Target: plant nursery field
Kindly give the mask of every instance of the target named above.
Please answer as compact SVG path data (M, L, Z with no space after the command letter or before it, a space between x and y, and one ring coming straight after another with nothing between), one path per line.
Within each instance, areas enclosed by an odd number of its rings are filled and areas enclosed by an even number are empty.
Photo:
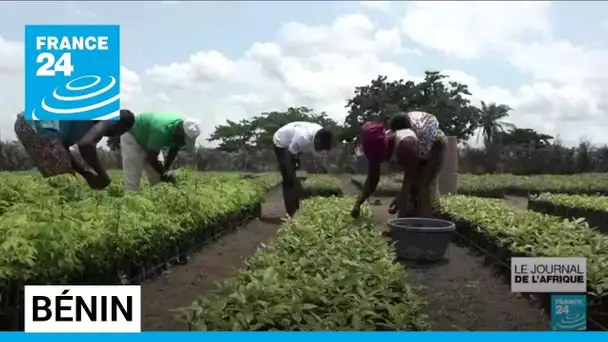
M458 174L458 194L487 197L502 197L506 194L526 196L543 192L569 194L585 194L594 195L603 194L608 195L608 174L591 174L561 175L547 175L519 176L508 174L479 175L465 174ZM401 176L382 177L376 192L392 196L400 189ZM354 176L351 182L360 187L365 181L365 176Z
M246 230L248 222L262 216L263 204L281 181L278 174L206 173L180 171L177 185L144 186L140 193L123 193L120 173L113 174L114 183L105 191L92 191L76 178L65 176L48 179L30 173L0 173L0 319L2 329L18 329L20 290L24 284L140 284L164 276L162 271L188 263L194 253L237 238L238 230ZM274 239L246 257L246 263L226 276L212 290L175 290L194 294L187 303L159 305L159 309L179 322L182 330L432 330L439 310L428 310L427 304L436 300L407 274L414 271L395 262L395 252L379 230L378 208L364 207L362 218L354 220L350 217L354 193L345 186L352 179L327 175L311 175L303 182L306 199L297 216L282 221ZM456 222L459 236L480 245L506 263L511 256L581 256L587 258L590 317L605 324L608 290L608 237L596 228L604 227L608 200L608 176L596 173L568 176L460 175L459 194L442 197L442 216ZM384 177L377 192L392 197L400 186L398 177ZM500 198L505 193L530 195L529 208L518 208ZM365 179L355 175L351 183L360 186ZM165 285L162 296L166 299L172 289ZM198 273L217 266L203 264Z

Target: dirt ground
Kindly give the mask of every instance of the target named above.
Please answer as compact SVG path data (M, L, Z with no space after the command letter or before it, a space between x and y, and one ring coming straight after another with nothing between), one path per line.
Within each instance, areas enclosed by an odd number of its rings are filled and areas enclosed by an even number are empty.
M262 218L254 220L237 230L224 236L215 243L205 247L200 253L192 256L186 265L173 266L165 275L142 284L142 331L167 331L186 330L185 326L175 319L175 313L170 310L188 306L198 297L215 288L215 283L228 277L234 269L245 267L244 261L255 253L260 243L268 243L275 237L279 226L280 220L285 214L281 190L277 188L268 195L262 207Z
M528 200L526 197L510 196L505 196L505 200L506 202L515 206L523 209L527 209Z
M549 318L529 300L509 291L511 287L491 267L486 265L483 257L471 254L469 249L451 243L446 253L445 262L430 266L414 265L405 265L410 283L423 286L422 293L429 301L427 311L434 331L545 331L550 329ZM372 206L374 217L378 222L380 229L386 229L386 223L392 216L387 211L391 198L374 198L380 200L382 205ZM358 191L350 182L349 178L343 177L342 186L346 194L354 194ZM510 202L521 206L522 199L510 199Z

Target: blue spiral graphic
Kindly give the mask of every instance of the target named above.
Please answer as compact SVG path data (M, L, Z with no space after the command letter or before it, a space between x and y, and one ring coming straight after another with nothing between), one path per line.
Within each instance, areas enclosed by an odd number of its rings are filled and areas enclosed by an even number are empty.
M568 315L560 319L555 325L558 330L586 330L586 315L576 314L568 314Z
M32 117L35 120L109 120L119 117L119 105L120 101L119 84L115 77L109 76L85 75L73 79L66 83L64 87L56 87L51 96L44 97L40 103L40 107L33 110Z

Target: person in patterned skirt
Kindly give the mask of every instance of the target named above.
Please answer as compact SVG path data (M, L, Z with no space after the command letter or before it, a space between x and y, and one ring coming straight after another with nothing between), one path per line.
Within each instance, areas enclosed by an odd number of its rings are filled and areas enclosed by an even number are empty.
M360 207L375 191L380 179L381 163L388 162L397 166L404 171L401 189L389 207L389 213L398 213L398 217L416 216L423 217L432 217L437 213L439 206L438 174L443 164L444 157L447 147L447 138L439 127L439 123L435 116L429 113L420 111L414 111L407 113L400 113L393 116L390 121L390 130L385 130L385 125L380 122L368 122L363 125L361 133L361 143L364 154L368 161L368 169L365 183L352 211L352 216L357 218L360 214Z
M80 174L92 189L104 189L110 184L111 180L101 163L98 156L97 145L102 138L120 136L127 132L134 125L134 114L128 110L120 110L119 120L98 121L86 120L88 121L46 120L32 121L26 120L23 112L18 114L14 126L15 133L34 165L44 178L65 174ZM71 154L70 147L76 145L85 163L83 164Z

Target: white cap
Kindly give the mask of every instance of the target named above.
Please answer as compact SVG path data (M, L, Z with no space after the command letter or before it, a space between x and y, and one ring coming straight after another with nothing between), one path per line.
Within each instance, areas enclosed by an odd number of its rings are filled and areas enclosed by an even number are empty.
M197 139L201 132L200 126L200 122L198 120L191 118L185 118L183 122L183 126L185 134L192 139L195 140Z
M186 148L190 150L194 149L196 139L197 139L201 132L200 126L200 122L198 120L191 118L185 118L182 125L187 138L186 139Z

